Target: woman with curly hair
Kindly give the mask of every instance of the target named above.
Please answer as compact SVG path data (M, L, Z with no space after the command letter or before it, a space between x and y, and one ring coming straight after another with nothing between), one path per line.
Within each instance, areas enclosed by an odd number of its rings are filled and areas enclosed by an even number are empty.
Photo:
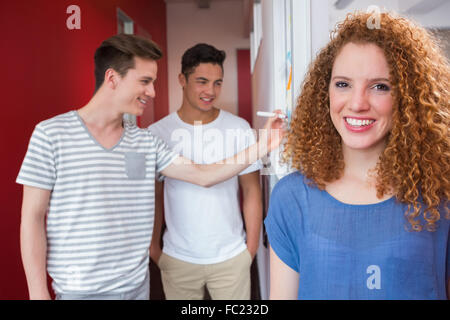
M280 180L272 192L268 216L265 221L270 243L271 299L446 299L450 272L449 213L448 199L450 190L449 87L450 67L435 39L423 28L406 19L385 13L381 14L380 28L368 28L369 13L355 13L349 15L334 31L330 42L319 54L311 66L303 84L293 117L283 157L297 170Z

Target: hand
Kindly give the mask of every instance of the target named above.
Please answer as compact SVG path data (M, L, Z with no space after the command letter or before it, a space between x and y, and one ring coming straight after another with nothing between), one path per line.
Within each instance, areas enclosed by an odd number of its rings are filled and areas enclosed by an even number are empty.
M252 261L255 257L257 252L258 246L255 247L248 244L247 245L247 249L249 252L252 258Z
M277 148L281 143L283 139L286 134L286 130L287 118L281 119L277 116L275 116L268 119L262 131L263 136L259 139L263 141L266 140L267 144L268 152L270 152ZM279 114L283 114L281 110L275 110L274 113Z

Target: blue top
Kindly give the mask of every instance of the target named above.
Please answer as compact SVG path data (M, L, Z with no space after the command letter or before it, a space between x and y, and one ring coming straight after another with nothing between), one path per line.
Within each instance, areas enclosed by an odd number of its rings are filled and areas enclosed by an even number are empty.
M394 197L376 204L356 205L342 203L323 190L307 184L305 178L298 172L294 172L279 181L272 192L268 214L265 223L271 247L280 259L287 265L300 274L298 299L446 299L446 283L450 276L450 267L449 220L445 219L445 212L441 212L438 229L434 232L414 232L405 230L409 223L404 216L408 206L397 202Z

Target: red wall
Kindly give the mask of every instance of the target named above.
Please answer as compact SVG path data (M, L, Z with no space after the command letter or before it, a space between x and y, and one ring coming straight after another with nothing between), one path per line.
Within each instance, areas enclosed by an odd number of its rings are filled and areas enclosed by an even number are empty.
M0 198L2 216L0 226L0 299L28 299L26 282L20 256L19 235L22 187L16 184L15 180L25 153L32 130L38 122L58 114L81 107L91 98L94 88L94 74L93 53L103 40L117 32L116 10L118 6L156 41L166 54L166 9L164 0L141 1L137 0L45 0L29 0L25 1L0 1L0 29L2 33L0 56L2 74L0 78L2 118L0 146L4 154L0 159L2 176ZM168 113L168 89L167 58L158 61L158 80L156 84L156 92L154 117L157 121ZM66 21L70 15L65 12L69 5L78 5L81 10L81 30L67 30Z
M248 121L253 128L252 109L252 88L251 84L250 49L238 49L237 52L238 78L238 116L243 118Z

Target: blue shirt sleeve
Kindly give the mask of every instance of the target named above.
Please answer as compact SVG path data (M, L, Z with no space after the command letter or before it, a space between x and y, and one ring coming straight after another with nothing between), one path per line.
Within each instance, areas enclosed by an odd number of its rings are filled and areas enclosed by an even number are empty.
M285 181L287 181L282 179L275 187L271 195L269 205L268 215L265 220L265 224L270 244L272 248L277 255L284 263L297 272L299 272L299 254L297 237L300 230L299 216L301 215L300 208L296 207L297 202L290 198L290 191L287 187Z

